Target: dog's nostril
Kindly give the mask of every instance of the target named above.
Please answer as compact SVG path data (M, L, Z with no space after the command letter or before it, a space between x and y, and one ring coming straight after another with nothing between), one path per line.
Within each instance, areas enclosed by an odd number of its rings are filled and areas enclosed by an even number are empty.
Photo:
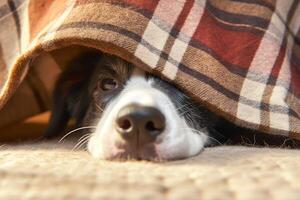
M146 123L145 128L146 130L151 131L157 131L161 129L156 127L155 126L155 125L153 121L150 121Z
M125 119L121 120L119 120L118 123L118 127L124 130L126 130L130 129L132 125L130 121L131 120Z

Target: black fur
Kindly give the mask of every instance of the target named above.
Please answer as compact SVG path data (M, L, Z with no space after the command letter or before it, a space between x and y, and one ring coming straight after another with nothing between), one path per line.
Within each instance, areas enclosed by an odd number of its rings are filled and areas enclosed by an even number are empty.
M91 77L96 67L96 65L100 60L101 54L94 52L89 52L82 55L76 59L71 62L57 80L53 94L53 102L51 115L50 119L49 126L44 135L46 138L50 138L62 133L65 129L71 117L75 119L78 125L83 119L90 103L91 97L88 93L88 89L91 82L90 76Z
M155 87L161 90L169 96L171 100L174 104L178 111L180 116L183 116L190 127L198 131L208 132L210 137L209 145L216 145L220 143L224 143L227 139L219 132L216 129L217 122L219 121L219 117L218 117L201 105L189 97L184 93L174 86L163 80L159 78L149 76L154 79L154 87Z

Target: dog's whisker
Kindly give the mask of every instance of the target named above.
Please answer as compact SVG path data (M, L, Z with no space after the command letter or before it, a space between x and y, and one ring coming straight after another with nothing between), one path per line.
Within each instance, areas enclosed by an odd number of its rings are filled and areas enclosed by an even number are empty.
M88 139L90 138L90 134L86 134L85 136L81 137L83 139L80 139L78 143L74 146L72 150L80 149L82 146L83 145L86 143L87 143Z
M176 111L179 111L186 108L187 107L191 105L192 104L187 103L182 105L182 106L179 107L174 109L175 108L171 107L173 104L172 103L168 103L168 104L163 105L169 109L173 109Z
M59 140L59 144L61 142L67 137L71 134L76 132L80 130L89 129L96 129L96 126L87 126L83 127L77 128L69 132L65 135Z
M195 110L199 109L200 106L195 107L191 102L186 102L186 103L182 105L179 107L175 108L175 111L179 111L183 110L184 111L180 113L179 116L181 117L185 115L185 114ZM167 104L164 106L170 106L173 104L171 103Z
M85 134L78 139L78 141L79 141L90 135L90 133L86 133L88 134Z
M72 151L75 151L81 148L83 144L84 145L87 141L83 141L81 142L76 144L72 149Z
M84 135L77 141L81 142L80 141L85 139L91 136L91 133L88 133Z
M87 143L89 138L85 138L87 139L83 140L75 146L74 146L73 150L75 150L79 149L84 145Z
M192 106L191 105L187 103L185 104L184 104L181 106L177 108L176 107L176 111L180 111L180 110L190 107L188 106Z
M176 107L176 110L180 110L186 107L187 107L192 105L188 102L187 102L183 104L179 107ZM172 105L172 103L169 103L169 105Z
M197 107L196 107L189 109L187 108L184 112L180 113L180 117L181 117L187 113L189 113L200 108ZM202 118L201 116L194 114L192 115Z
M217 139L206 134L205 134L207 137L215 141L219 144L221 145L222 143L218 140ZM200 131L192 128L189 129L198 134L204 134Z
M197 134L204 134L200 131L192 128L183 128L179 130L190 130ZM207 137L215 141L219 144L222 145L222 143L218 140L217 139L206 134L205 134Z
M216 142L220 145L222 145L222 143L218 140L215 138L208 135L206 135L206 136Z

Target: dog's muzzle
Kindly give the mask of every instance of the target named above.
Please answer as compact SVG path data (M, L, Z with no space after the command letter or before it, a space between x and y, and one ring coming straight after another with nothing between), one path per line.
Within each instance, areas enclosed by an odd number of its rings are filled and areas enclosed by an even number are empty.
M94 157L105 159L136 159L160 161L183 158L195 155L203 149L206 136L200 131L195 132L181 115L178 111L178 108L170 98L169 94L155 84L161 82L154 82L154 79L146 79L142 77L133 77L126 83L125 87L119 95L108 104L100 120L97 124L97 128L91 137L88 144L88 148Z
M122 108L117 115L116 122L116 130L120 135L127 143L127 145L134 149L138 150L149 144L153 143L156 139L164 130L166 125L166 121L164 116L161 111L154 107L138 105L139 104L131 104Z

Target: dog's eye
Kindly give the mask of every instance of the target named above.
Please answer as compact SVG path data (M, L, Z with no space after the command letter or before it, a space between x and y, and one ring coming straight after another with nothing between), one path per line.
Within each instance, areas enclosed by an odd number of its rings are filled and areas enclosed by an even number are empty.
M112 78L104 78L106 79L102 79L99 84L99 86L103 91L107 91L115 89L118 87L118 84L116 80Z

